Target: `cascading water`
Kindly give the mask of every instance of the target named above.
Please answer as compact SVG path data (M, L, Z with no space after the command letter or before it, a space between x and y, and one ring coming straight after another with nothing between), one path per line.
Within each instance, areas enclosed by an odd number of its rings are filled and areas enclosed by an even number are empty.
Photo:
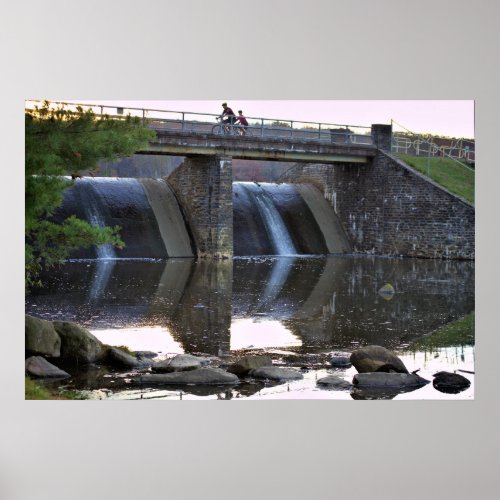
M264 224L275 254L278 255L297 255L297 251L294 245L286 226L273 201L269 195L256 183L241 183L245 190L250 194L253 199Z
M76 181L74 186L65 191L63 204L54 215L54 221L59 222L72 215L98 226L120 227L120 236L126 245L120 249L107 245L72 251L70 258L75 259L97 259L101 261L136 258L193 257L196 253L183 212L173 191L165 181L157 179L85 178ZM285 256L308 255L324 255L330 253L344 253L350 249L345 236L335 213L320 191L312 186L298 186L291 184L236 182L233 186L233 251L235 256L278 255Z
M58 223L73 214L95 226L119 227L121 240L126 244L123 248L117 249L108 244L86 249L79 249L72 253L71 259L97 259L101 261L116 259L145 258L192 257L191 242L181 213L174 195L164 181L151 179L119 178L85 178L76 180L74 185L65 191L63 204L53 216Z
M104 219L102 215L99 211L97 204L93 196L89 196L88 200L90 204L85 206L84 210L88 221L89 221L92 226L105 227L106 225ZM116 255L112 245L110 244L103 244L96 247L97 256L99 260L104 260L115 259Z

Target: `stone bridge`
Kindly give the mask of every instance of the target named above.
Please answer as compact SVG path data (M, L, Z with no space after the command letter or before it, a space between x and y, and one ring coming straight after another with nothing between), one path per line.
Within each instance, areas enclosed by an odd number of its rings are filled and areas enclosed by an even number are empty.
M256 133L249 135L218 135L206 132L157 129L157 139L137 154L160 154L180 156L200 156L209 157L220 156L238 159L260 160L330 164L335 163L368 163L375 155L377 149L368 136L368 143L354 142L353 136L343 135L331 135L329 140L295 137L291 138L272 136L261 136Z
M215 135L209 130L172 130L171 123L168 130L157 129L157 139L138 153L186 156L185 161L169 176L168 181L185 210L184 214L192 231L199 257L230 258L233 252L232 158L293 162L294 166L286 172L283 182L312 184L329 200L354 251L358 253L434 258L475 259L475 214L473 205L451 193L390 155L392 130L391 125L371 125L371 135L358 136L324 131L316 137L306 135L301 131L280 130L283 136L265 134L268 130L255 128L247 136L231 135Z
M317 140L303 132L300 138L295 130L254 128L247 135L231 134L218 135L205 130L174 130L170 121L167 131L161 127L156 128L157 138L137 154L160 154L186 157L185 161L169 176L168 180L185 212L185 216L192 231L199 257L228 258L233 254L232 158L336 165L368 166L376 155L378 148L383 147L390 150L391 125L373 125L371 136L357 136L339 132L318 133ZM277 133L296 135L293 137L279 137ZM270 131L274 132L271 136L263 134ZM180 122L180 126L185 127L185 122Z
M285 172L280 180L291 183L306 183L315 186L331 204L354 251L360 253L432 258L475 259L475 214L474 205L450 192L391 155L392 126L377 124L367 127L257 118L248 118L250 125L243 136L239 126L232 127L223 134L215 116L204 113L126 108L129 115L142 118L142 122L157 131L157 138L137 154L184 156L186 160L168 177L168 181L183 209L200 257L228 258L233 255L232 159L264 160L290 162L295 164ZM97 113L125 117L124 108L101 105L77 105L91 108ZM27 101L28 107L37 105L38 101ZM54 102L53 105L78 106Z

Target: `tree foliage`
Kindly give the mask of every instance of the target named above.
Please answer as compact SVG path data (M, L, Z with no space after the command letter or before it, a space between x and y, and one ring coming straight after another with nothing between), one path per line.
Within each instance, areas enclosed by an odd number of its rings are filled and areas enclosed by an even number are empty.
M69 217L58 225L49 219L63 202L63 191L74 183L64 176L79 176L83 172L95 170L99 160L111 161L131 155L155 136L154 131L143 127L140 119L129 116L117 119L104 115L96 115L91 109L85 110L78 106L75 112L62 106L55 108L47 101L42 106L25 110L25 267L27 288L41 284L37 278L41 269L63 262L73 249L108 243L118 247L123 246L119 233L119 227L109 228L94 227L74 216Z

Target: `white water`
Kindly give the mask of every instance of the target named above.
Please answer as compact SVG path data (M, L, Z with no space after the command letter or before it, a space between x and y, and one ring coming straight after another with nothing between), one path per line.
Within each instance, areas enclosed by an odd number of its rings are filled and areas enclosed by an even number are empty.
M277 255L297 255L297 251L288 232L287 228L272 199L258 184L250 183L242 183L254 200L260 215L264 223L273 248Z
M85 202L84 208L87 219L92 226L105 227L106 225L104 218L100 211L93 192L88 196ZM116 254L112 245L111 244L97 245L96 248L97 256L99 260L107 260L116 258ZM88 188L93 191L93 187L89 184Z

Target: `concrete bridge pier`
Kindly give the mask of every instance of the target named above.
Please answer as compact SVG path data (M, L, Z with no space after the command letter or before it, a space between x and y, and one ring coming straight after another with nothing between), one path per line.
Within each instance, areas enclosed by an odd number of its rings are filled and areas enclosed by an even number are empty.
M198 257L212 258L219 259L232 257L233 253L232 160L230 156L215 155L217 156L189 156L167 179L185 212L184 214L191 229Z

